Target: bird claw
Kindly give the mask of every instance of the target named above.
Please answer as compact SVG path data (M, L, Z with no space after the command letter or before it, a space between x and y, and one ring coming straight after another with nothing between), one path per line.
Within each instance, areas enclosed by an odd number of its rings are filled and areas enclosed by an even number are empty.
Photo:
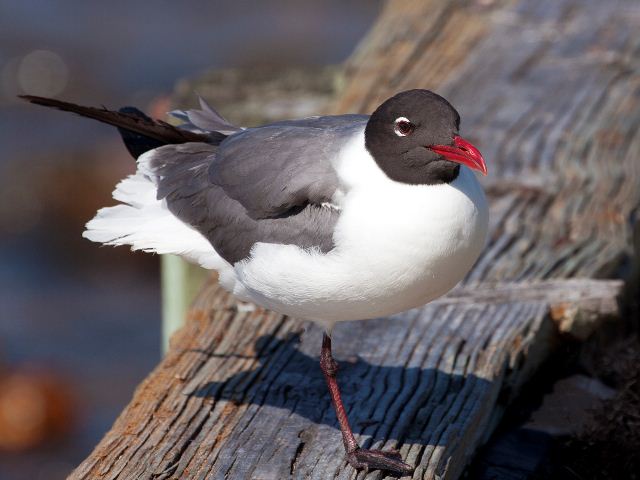
M358 448L354 451L347 454L347 460L350 465L357 469L376 470L374 469L383 470L400 475L407 475L413 472L414 468L403 462L400 453L396 451L367 450Z

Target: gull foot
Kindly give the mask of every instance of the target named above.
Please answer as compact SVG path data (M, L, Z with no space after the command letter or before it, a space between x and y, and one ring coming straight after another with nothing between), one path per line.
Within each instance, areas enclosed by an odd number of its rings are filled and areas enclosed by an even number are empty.
M410 475L415 468L403 462L400 453L397 451L367 450L358 448L354 451L347 454L347 460L350 465L357 469L375 470L376 469L383 470L400 475Z

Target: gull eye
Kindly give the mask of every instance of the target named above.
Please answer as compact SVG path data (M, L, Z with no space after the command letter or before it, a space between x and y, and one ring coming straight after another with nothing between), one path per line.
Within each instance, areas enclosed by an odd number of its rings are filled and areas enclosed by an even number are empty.
M407 136L411 134L414 130L414 126L406 117L400 117L395 120L394 125L394 132L399 136Z

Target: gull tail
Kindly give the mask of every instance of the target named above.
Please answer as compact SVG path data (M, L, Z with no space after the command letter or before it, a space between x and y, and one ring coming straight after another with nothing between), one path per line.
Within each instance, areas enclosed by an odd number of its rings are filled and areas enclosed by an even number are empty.
M204 236L188 224L183 222L168 209L165 201L157 196L158 180L152 164L155 157L179 147L165 146L157 150L151 151L141 156L137 161L138 167L137 171L120 182L113 193L113 198L118 201L118 205L100 209L94 218L87 223L83 237L91 241L113 246L128 245L133 250L139 250L161 254L170 254L179 255L189 261L208 269L222 270L227 265ZM195 161L187 156L184 162L192 165Z

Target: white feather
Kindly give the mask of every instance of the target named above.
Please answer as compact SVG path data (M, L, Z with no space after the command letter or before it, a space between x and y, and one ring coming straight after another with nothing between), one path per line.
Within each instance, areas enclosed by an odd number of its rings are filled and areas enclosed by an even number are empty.
M150 151L139 158L137 172L121 181L113 192L113 197L122 204L99 210L94 218L87 223L83 237L95 242L111 245L130 245L132 250L139 250L161 254L176 254L207 269L231 269L230 265L219 256L209 242L198 232L172 215L164 200L157 200L157 179L149 164L154 152Z

